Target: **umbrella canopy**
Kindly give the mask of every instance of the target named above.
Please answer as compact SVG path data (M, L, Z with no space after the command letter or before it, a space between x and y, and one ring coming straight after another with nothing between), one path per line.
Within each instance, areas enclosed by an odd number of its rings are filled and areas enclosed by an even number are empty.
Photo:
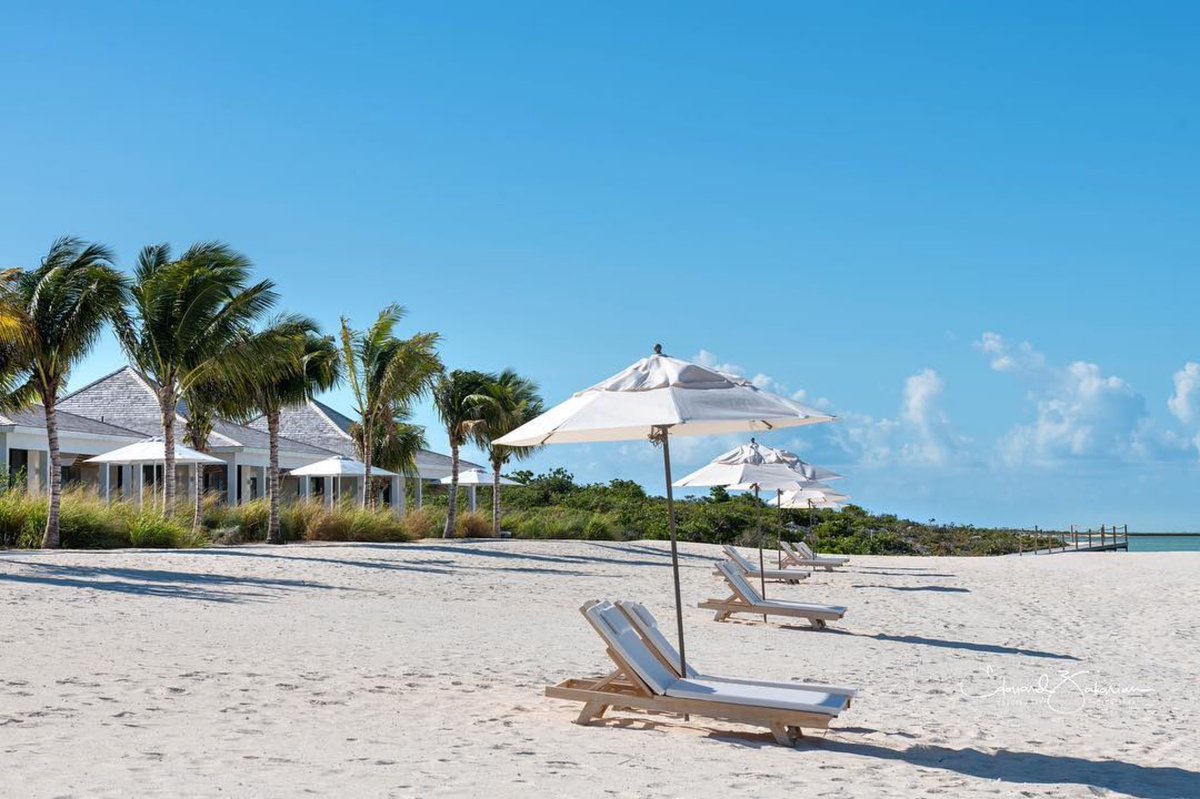
M365 464L354 459L343 456L334 456L308 465L290 470L291 476L330 477L361 477L365 475ZM372 465L372 476L385 477L398 477L397 473Z
M466 486L471 486L482 485L489 486L493 485L493 477L489 474L481 469L467 469L460 472L458 480L459 485ZM505 477L501 476L499 480L500 485L518 486L523 484ZM450 484L452 480L451 476L446 476L439 481L443 484Z
M687 674L669 448L671 437L753 432L835 421L833 417L792 401L760 390L748 380L662 354L661 345L656 345L652 356L640 360L614 376L577 394L493 442L505 446L524 446L647 439L662 444L681 674Z
M777 498L769 501L769 504L779 507L798 509L829 507L843 503L851 498L847 495L828 490L809 489L792 491L785 491Z
M675 482L675 487L698 487L721 486L732 487L736 490L752 490L756 486L761 490L793 489L820 485L819 480L841 478L835 473L807 464L788 451L764 446L752 439L749 444L742 445L719 456L707 465Z
M128 465L133 464L151 464L165 461L165 445L163 437L157 436L86 459L87 463ZM175 461L181 464L222 464L224 461L177 443L175 447Z
M755 432L833 421L835 417L757 388L747 379L657 353L641 360L610 378L575 395L494 442L506 446L536 446L548 444L635 440L657 438L666 427L672 437Z

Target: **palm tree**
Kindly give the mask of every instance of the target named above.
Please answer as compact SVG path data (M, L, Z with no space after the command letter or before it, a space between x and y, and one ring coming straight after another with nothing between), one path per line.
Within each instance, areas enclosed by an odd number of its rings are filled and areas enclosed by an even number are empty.
M500 489L501 470L512 458L523 459L534 453L539 447L510 447L493 443L499 438L541 414L543 410L543 402L536 383L519 375L513 369L504 369L489 390L495 400L484 409L485 423L483 431L487 444L488 459L492 467L492 516L493 534L499 537L501 512Z
M341 318L341 336L344 366L356 404L360 430L358 441L359 455L365 466L362 493L363 505L374 506L374 498L368 487L371 483L371 468L379 439L399 415L406 418L412 404L430 390L436 377L442 372L442 364L435 348L440 338L437 333L419 333L408 339L400 339L395 336L395 328L404 315L403 307L393 304L382 310L373 324L365 330L353 330L346 316Z
M149 245L140 252L132 289L129 312L117 325L118 335L131 363L155 383L164 434L164 510L172 514L175 494L175 425L178 403L197 383L219 379L241 380L261 367L250 348L233 346L244 339L252 323L273 306L277 298L270 280L250 284L250 260L221 242L196 243L175 260L168 244Z
M445 426L448 435L451 452L451 482L449 487L448 512L443 537L448 539L454 535L457 511L457 494L459 474L460 448L470 442L482 446L487 442L484 433L484 413L496 403L490 391L498 379L496 375L477 371L465 370L454 370L439 379L433 393L434 402L439 416Z
M49 456L49 509L41 546L54 548L60 545L59 518L61 495L61 471L56 404L74 366L87 355L107 323L119 318L129 290L124 276L114 268L112 252L102 245L65 237L55 241L38 268L26 271L14 270L4 273L0 286L3 296L0 329L10 384L4 398L7 405L20 407L40 400L44 410Z
M264 351L276 354L254 382L252 393L254 408L266 418L269 438L268 493L270 507L267 543L282 544L279 508L279 432L280 416L283 409L303 405L317 393L331 389L343 380L339 349L332 338L321 335L317 322L301 316L287 316L276 320L254 335Z
M417 454L427 446L424 427L410 423L412 412L411 408L403 406L395 406L389 419L385 418L374 433L373 438L371 462L373 466L377 466L409 476L419 476L416 461ZM353 423L349 431L358 452L363 451L364 440L362 425Z

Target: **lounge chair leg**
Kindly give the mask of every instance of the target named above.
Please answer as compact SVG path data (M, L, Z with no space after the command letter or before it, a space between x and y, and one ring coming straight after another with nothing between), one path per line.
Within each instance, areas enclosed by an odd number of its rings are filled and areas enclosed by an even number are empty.
M725 611L718 611L715 615L714 620L717 622L722 622L729 618L730 614Z
M593 719L601 718L608 709L609 706L600 702L593 701L587 702L577 718L575 723L582 725L586 725Z
M787 730L794 744L804 737L801 727L795 726L788 726Z
M821 619L811 619L810 621L813 628L817 630L822 630L826 629L826 624L825 620Z
M771 722L770 727L772 733L777 743L783 746L793 747L795 743L791 733L792 728L780 722Z

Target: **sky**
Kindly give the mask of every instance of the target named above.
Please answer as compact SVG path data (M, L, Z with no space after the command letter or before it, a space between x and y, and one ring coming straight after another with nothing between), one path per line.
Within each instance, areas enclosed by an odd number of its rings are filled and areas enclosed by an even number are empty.
M1200 328L1194 323L1200 287L1200 53L1200 7L1184 3L524 3L214 3L5 4L0 43L0 267L34 266L55 238L68 233L111 245L128 268L143 245L221 239L247 254L278 285L284 309L309 314L333 331L342 315L363 327L390 301L409 309L402 331L438 331L449 368L516 369L538 381L549 405L620 370L662 342L667 353L724 367L837 414L839 422L760 437L846 475L839 487L868 509L924 520L1053 527L1128 524L1132 530L1200 530ZM548 447L528 463L536 471L561 464L585 482L631 477L662 493L659 452L646 443ZM740 442L739 438L691 439L672 448L679 475ZM125 362L109 335L72 377L75 387ZM447 448L428 402L418 411L433 449ZM346 412L352 405L344 388L325 399Z

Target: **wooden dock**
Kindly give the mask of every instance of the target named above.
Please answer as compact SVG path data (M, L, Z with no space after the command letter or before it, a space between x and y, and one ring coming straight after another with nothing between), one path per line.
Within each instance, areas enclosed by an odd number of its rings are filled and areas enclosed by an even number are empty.
M1101 525L1098 531L1088 530L1082 531L1073 525L1071 530L1066 532L1032 531L1026 534L1034 537L1039 545L1030 549L1019 549L1016 555L1037 555L1056 554L1066 552L1105 552L1128 551L1128 526ZM1048 547L1040 546L1040 542L1047 538L1056 539L1061 544ZM1025 536L1018 536L1018 544L1022 542Z

